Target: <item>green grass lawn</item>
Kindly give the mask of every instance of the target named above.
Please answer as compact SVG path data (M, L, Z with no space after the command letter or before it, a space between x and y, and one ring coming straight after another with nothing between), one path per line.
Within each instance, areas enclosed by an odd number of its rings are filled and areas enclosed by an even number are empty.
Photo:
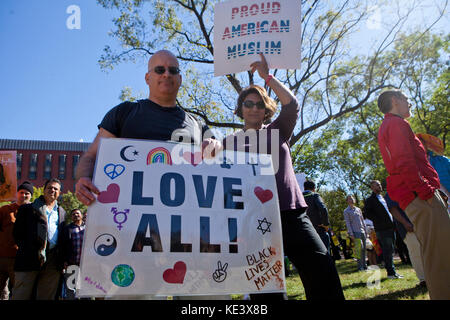
M337 260L336 264L339 274L345 297L348 300L429 300L428 289L418 286L419 281L416 276L414 269L409 265L403 265L399 259L394 261L397 272L405 277L402 279L388 279L387 274L385 269L380 267L378 270L370 270L367 272L357 272L356 261L350 260ZM289 300L306 300L303 286L298 274L293 272L286 280L287 293ZM378 283L375 279L379 279Z

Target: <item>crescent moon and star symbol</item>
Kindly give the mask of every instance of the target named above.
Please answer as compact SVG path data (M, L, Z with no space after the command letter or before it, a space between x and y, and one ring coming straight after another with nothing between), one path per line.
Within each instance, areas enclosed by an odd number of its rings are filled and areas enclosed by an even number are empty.
M120 156L124 161L128 162L132 162L136 160L136 158L133 159L129 153L128 158L125 154L128 148L134 148L134 146L132 145L128 145L124 147L123 147L120 152ZM135 149L136 150L132 151L132 156L136 156L135 157L139 155L139 152Z

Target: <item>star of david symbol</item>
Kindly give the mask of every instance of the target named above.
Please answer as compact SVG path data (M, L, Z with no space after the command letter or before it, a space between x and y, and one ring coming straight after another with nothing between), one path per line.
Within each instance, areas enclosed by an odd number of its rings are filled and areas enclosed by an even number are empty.
M257 219L259 224L257 230L259 230L261 231L263 235L267 232L271 232L270 227L272 223L268 222L266 217L262 220ZM264 229L263 225L264 223L265 227Z

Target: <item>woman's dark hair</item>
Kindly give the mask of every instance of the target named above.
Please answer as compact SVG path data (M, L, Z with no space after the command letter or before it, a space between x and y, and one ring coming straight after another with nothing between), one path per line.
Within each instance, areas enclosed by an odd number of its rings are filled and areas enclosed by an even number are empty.
M265 112L264 123L269 122L275 112L277 107L276 103L273 99L268 96L267 91L263 87L256 85L250 85L242 90L238 98L237 102L237 106L235 110L235 114L243 120L242 107L243 109L243 103L245 99L248 95L253 93L259 96L262 100L265 105Z

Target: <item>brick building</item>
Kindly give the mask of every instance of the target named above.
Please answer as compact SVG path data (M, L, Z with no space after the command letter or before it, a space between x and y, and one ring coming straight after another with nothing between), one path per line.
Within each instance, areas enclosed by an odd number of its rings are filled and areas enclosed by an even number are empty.
M69 191L74 192L75 188L75 169L80 157L88 148L91 143L81 142L69 142L49 141L27 140L0 139L0 150L12 150L17 152L17 186L27 180L31 182L37 187L42 187L46 180L50 178L58 178L62 183L62 193Z

